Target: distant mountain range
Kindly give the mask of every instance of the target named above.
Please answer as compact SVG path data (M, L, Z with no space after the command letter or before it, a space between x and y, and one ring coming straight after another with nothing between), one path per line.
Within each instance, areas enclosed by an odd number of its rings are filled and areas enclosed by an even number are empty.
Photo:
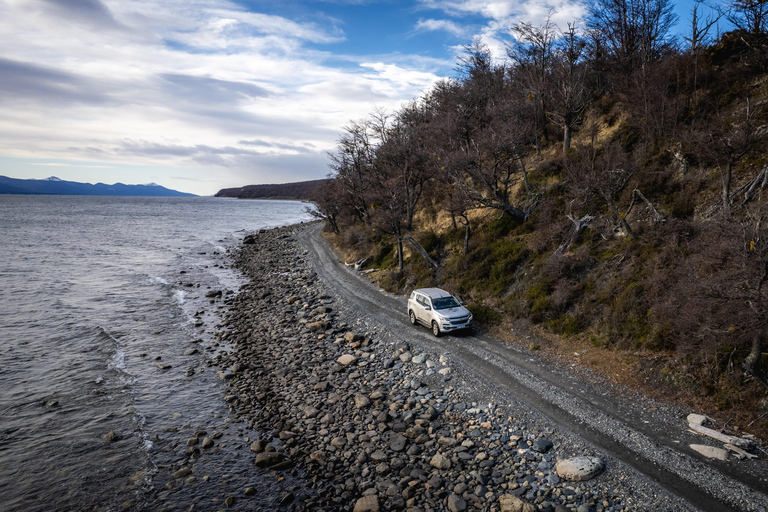
M102 183L93 184L65 181L53 176L42 180L30 179L15 179L0 175L0 194L32 194L55 195L88 195L111 196L156 196L179 197L195 197L195 194L181 192L166 188L153 183L144 185L127 185L120 183L109 185Z
M249 185L244 187L223 189L216 194L216 197L231 197L245 199L289 199L312 200L316 192L328 179L317 180L278 184Z

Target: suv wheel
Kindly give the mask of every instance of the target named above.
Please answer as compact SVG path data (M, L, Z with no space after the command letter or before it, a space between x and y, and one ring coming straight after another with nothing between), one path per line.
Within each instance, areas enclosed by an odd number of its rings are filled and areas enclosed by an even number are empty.
M432 325L432 332L435 337L439 337L441 334L440 328L437 322L433 320Z
M417 320L415 315L413 311L409 311L409 315L410 321L412 325L416 325L417 324Z

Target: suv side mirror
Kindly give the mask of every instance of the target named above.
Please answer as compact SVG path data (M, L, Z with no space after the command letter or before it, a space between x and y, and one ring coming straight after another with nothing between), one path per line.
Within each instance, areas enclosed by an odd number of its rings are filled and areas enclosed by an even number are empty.
M427 305L425 305L424 308L426 311L430 311L431 309L431 307Z

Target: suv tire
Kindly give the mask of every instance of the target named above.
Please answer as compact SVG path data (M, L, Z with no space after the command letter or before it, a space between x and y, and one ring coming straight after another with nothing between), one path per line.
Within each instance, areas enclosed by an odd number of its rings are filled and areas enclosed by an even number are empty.
M409 311L409 315L410 321L412 325L416 325L417 324L417 320L415 315L413 311Z
M432 328L432 332L435 337L440 337L441 335L440 327L436 321L433 321L431 326Z

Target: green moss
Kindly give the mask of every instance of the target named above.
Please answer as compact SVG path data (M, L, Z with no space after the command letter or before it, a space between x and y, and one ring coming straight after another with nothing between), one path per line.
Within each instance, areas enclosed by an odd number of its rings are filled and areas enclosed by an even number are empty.
M389 242L385 242L381 241L376 247L372 260L372 264L375 268L382 269L386 269L390 267L395 259L397 252L393 243Z
M554 333L567 337L577 334L582 331L579 319L570 315L561 315L547 323L547 327Z
M474 321L482 325L494 325L500 323L503 315L494 309L482 304L473 304L468 306L468 308L473 315Z
M550 298L551 289L548 282L542 281L530 287L526 290L526 294L528 303L531 320L535 323L541 323L544 319L545 315L549 312L551 303Z

